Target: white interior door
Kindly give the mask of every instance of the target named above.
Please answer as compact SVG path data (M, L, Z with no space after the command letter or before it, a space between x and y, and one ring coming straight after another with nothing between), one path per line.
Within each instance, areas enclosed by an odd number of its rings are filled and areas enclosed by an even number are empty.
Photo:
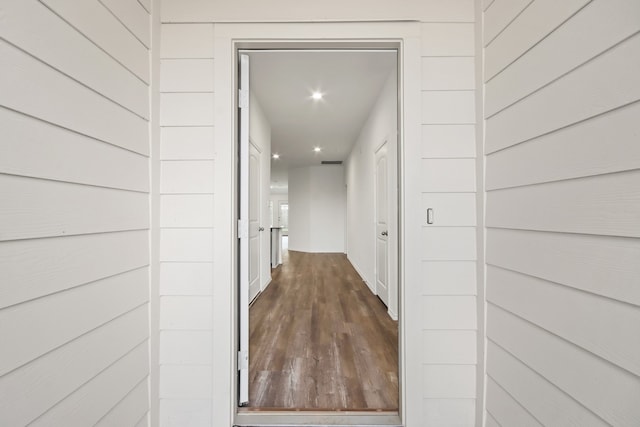
M249 234L250 198L249 189L250 185L249 112L249 55L240 55L239 67L240 71L238 103L239 109L239 210L238 228L239 248L239 308L239 326L238 361L239 376L238 380L239 392L239 405L247 405L249 398L249 288L250 267Z
M253 300L260 290L261 237L261 233L264 229L261 225L261 173L260 166L261 154L259 149L250 141L249 164L249 269L249 301Z
M282 229L283 235L288 235L288 218L289 214L288 212L289 208L288 201L279 201L279 211L278 213L279 225Z
M388 260L388 178L387 144L386 142L377 150L375 158L376 165L375 168L375 193L376 207L375 205L376 219L376 292L385 305L389 306L388 271L389 271Z

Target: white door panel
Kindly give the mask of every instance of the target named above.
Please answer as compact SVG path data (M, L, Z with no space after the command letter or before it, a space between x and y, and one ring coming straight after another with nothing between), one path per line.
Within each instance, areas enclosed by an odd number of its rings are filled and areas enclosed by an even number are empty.
M260 285L261 235L260 215L261 207L261 190L260 151L250 140L249 167L249 254L250 259L249 266L249 301L253 301L260 289Z
M377 150L375 159L376 163L375 170L376 175L375 180L376 185L375 193L376 233L376 293L385 305L389 306L388 271L388 234L389 230L388 223L388 183L387 144L386 142Z
M250 183L249 164L249 89L249 55L240 55L240 89L244 96L239 94L238 103L240 107L239 116L240 127L239 132L239 175L240 197L238 232L239 242L239 329L238 367L239 373L239 392L238 401L241 406L247 404L249 395L248 391L249 375L248 365L249 351L249 278L250 274L249 227L249 216L250 211L249 202L250 197L249 192Z

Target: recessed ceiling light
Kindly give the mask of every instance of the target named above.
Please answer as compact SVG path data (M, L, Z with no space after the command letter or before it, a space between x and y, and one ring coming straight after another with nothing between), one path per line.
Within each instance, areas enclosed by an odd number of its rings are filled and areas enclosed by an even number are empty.
M319 153L321 150L321 148L317 146L315 147L314 147L313 151L317 153Z
M280 157L280 155L276 153L275 152L272 156L273 159L279 159Z
M322 93L318 91L314 91L312 94L312 99L317 100L321 100L323 98L323 94Z

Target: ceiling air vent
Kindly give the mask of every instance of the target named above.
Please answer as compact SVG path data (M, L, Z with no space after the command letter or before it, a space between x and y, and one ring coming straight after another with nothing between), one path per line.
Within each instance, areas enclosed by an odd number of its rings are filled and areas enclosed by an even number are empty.
M324 165L340 165L344 162L342 161L336 160L334 161L321 161L321 164Z

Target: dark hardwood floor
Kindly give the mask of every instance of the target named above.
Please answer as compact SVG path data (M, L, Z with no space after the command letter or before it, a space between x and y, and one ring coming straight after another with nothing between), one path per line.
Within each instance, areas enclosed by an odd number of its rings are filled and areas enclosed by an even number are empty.
M272 283L250 308L250 356L249 409L350 410L375 410L396 411L398 407L398 340L397 323L389 317L383 304L368 288L343 254L316 254L291 251L285 253L284 264L274 271Z

